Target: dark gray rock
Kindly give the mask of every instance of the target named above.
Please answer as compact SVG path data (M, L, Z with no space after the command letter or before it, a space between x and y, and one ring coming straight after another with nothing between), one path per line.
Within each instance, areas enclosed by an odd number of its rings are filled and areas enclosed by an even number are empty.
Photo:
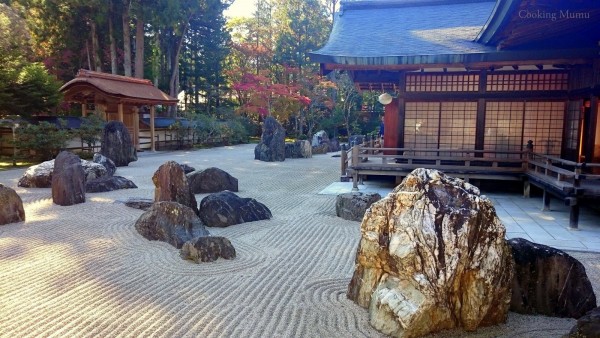
M336 215L344 219L356 221L362 221L365 213L370 206L381 199L381 196L377 193L370 193L355 192L351 193L346 193L337 195L336 202Z
M19 195L13 189L0 184L0 225L25 221L25 214L22 201Z
M250 198L241 198L229 191L226 191L218 193L212 194L204 198L200 204L200 217L206 226L213 227L226 227L231 225L267 219L272 217L270 210L263 204L258 202L254 199Z
M579 318L592 309L596 307L596 297L583 265L573 257L562 251L548 246L530 242L522 238L516 238L507 241L511 248L515 262L515 272L512 284L512 294L510 310L516 312L526 314L537 314L549 316Z
M301 140L293 142L289 142L285 144L285 158L308 158L312 157L312 148L309 141L305 140Z
M116 171L117 168L114 162L109 158L99 153L95 153L93 157L93 162L102 165L106 170L106 176L113 176Z
M105 192L122 189L138 188L132 181L120 176L105 176L97 179L86 181L86 192L90 193Z
M153 174L152 180L155 186L154 202L165 201L174 201L189 207L193 209L198 215L198 209L197 202L194 195L191 191L187 177L182 168L177 162L169 161L159 167L157 171Z
M58 154L55 160L51 186L52 190L53 203L63 206L68 206L85 202L85 185L86 179L84 170L81 163L81 159L76 155L67 151L63 151Z
M117 167L124 166L128 166L129 162L137 161L137 153L128 130L122 122L116 121L110 121L105 126L102 139L100 153L112 160Z
M149 240L156 240L166 242L178 248L182 247L184 243L195 237L208 236L208 232L194 211L190 208L176 202L164 201L154 203L149 210L142 214L136 222L135 225L136 230L144 237Z
M215 261L219 258L230 259L234 259L236 255L235 249L229 240L224 237L215 237L209 236L207 237L199 237L185 243L180 251L180 256L184 259L193 261L197 263L204 262L210 262Z
M190 166L187 164L180 164L181 168L183 169L185 174L187 174L195 171L196 170L195 168Z
M600 306L591 310L577 320L577 322L574 326L567 337L571 338L600 338Z
M337 138L331 138L328 145L329 147L329 151L332 152L336 152L341 150L340 142L339 141Z
M145 211L150 209L154 203L155 202L151 199L142 198L138 198L132 197L134 198L128 198L124 203L126 206L137 209L144 210L146 210Z
M268 162L281 161L285 161L285 129L272 117L270 116L265 119L263 127L263 132L261 137L261 141L255 148L255 159Z
M191 191L195 194L208 193L213 193L227 190L237 192L238 190L238 180L226 172L218 168L212 167L200 171L196 171L187 174L187 176Z

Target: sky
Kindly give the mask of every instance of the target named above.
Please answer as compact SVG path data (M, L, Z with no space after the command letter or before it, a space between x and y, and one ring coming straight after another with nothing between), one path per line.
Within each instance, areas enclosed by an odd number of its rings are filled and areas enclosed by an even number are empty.
M256 0L235 0L228 10L224 13L228 17L251 16L254 11L255 5Z

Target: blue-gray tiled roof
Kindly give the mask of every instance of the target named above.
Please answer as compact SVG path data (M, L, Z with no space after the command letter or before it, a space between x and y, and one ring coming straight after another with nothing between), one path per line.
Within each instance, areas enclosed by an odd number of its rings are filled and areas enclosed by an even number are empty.
M416 57L420 60L429 55L448 55L491 52L496 49L473 42L494 8L495 1L466 2L461 3L446 1L392 1L373 0L369 1L350 1L342 2L342 10L338 14L328 42L323 48L312 53L314 61L343 63L344 57L367 58L378 64L394 64L399 60ZM334 58L326 60L319 56L329 56ZM335 57L342 57L337 62Z

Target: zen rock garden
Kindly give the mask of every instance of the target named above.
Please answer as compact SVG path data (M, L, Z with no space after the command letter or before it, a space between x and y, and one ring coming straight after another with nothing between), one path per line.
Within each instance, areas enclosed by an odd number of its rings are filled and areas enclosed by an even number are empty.
M492 202L474 186L435 170L415 169L386 198L374 193L356 192L338 195L334 204L337 216L360 224L360 236L353 275L347 287L346 297L366 310L369 324L381 333L396 337L418 337L448 329L460 328L469 331L506 322L509 311L525 314L575 318L579 320L571 332L572 337L598 336L600 317L594 292L583 265L563 251L518 238L505 240L506 229L497 216ZM196 263L213 262L221 258L227 260L236 259L236 249L228 238L211 235L208 228L240 226L244 223L272 219L272 214L268 207L253 198L242 198L235 194L239 191L239 180L220 168L213 167L197 170L189 165L168 161L159 166L152 177L154 198L129 198L125 206L144 210L133 226L145 240L165 242L177 249L181 258ZM117 135L126 134L117 122L106 127L104 141L117 150L107 146L89 162L70 152L62 151L56 159L28 168L17 185L29 188L51 188L53 203L64 207L86 202L86 194L137 187L129 179L115 175L118 167L128 165L137 158L128 140ZM307 158L317 151L335 146L322 132L310 144L307 140L285 145L283 129L274 119L266 118L262 142L255 149L255 159L263 161L282 161L286 158ZM0 224L23 222L25 217L22 200L14 190L0 184ZM208 194L198 203L195 194Z
M446 329L461 328L469 332L481 327L505 323L509 311L550 316L580 318L572 332L589 332L592 322L598 323L596 298L582 264L562 251L521 239L505 240L505 228L498 218L491 201L474 186L434 170L416 169L386 197L375 202L376 196L349 194L338 196L336 207L339 216L352 219L358 216L344 211L354 202L358 211L371 202L362 219L360 243L356 254L354 274L348 286L347 297L368 310L369 323L380 332L395 337L418 337Z

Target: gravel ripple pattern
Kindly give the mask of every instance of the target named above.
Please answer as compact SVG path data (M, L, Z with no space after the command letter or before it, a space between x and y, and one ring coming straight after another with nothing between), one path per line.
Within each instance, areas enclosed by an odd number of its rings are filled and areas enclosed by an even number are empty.
M0 337L383 337L368 324L367 312L346 298L345 293L354 269L354 260L359 238L359 223L335 217L335 195L317 195L322 189L339 179L339 158L331 158L332 154L316 155L309 159L288 159L283 162L268 163L254 160L254 144L192 151L141 153L138 161L117 169L117 174L133 181L139 188L86 195L86 203L65 207L53 205L50 189L16 187L24 168L0 172L0 182L15 189L23 199L27 221L0 227ZM135 222L143 212L117 203L130 197L153 198L152 174L168 159L188 164L199 170L214 166L226 171L239 180L239 196L255 198L273 212L273 219L236 225L226 228L208 228L212 235L229 237L237 252L236 259L197 264L182 260L177 249L163 242L149 241L140 236L134 228ZM507 324L467 333L457 330L440 333L438 337L559 337L569 330L575 320L511 314ZM600 277L600 254L571 253L585 264L597 293ZM207 194L197 194L198 203Z

